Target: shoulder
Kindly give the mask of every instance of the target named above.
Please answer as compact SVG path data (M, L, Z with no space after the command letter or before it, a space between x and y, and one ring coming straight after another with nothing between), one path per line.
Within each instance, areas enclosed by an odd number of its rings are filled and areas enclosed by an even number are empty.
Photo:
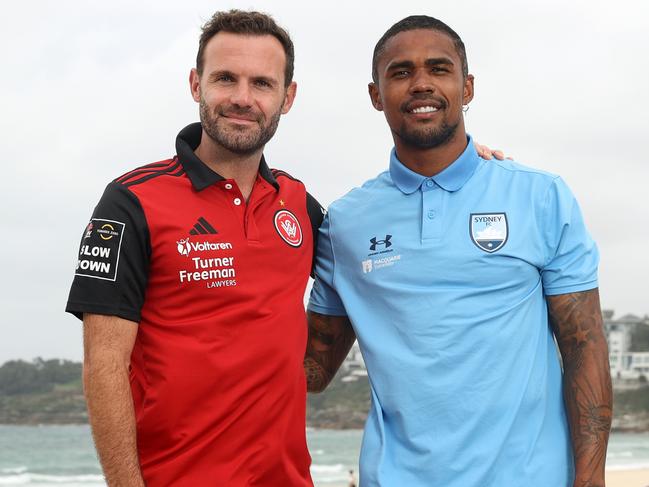
M184 174L182 167L176 158L152 163L138 167L116 178L107 185L96 208L101 211L120 214L126 212L130 213L135 212L140 214L143 210L143 204L152 199L152 197L158 194L165 198L166 192L156 183L161 181L166 176L172 176L176 177Z
M537 200L542 200L547 195L551 188L564 185L559 175L555 174L523 164L517 161L509 160L500 161L496 160L490 161L484 161L477 174L478 176L477 180L479 184L488 184L490 188L495 189L506 187L508 192L525 196Z
M290 193L296 191L298 194L305 193L306 208L315 233L323 221L324 210L323 208L316 198L307 191L304 183L287 172L276 168L271 168L270 170L277 183L282 190L288 190Z
M329 213L341 212L348 215L351 214L364 212L368 206L386 194L397 189L390 177L389 172L386 170L375 177L366 181L359 187L354 188L344 195L333 202L328 209Z
M138 167L124 174L113 180L113 184L129 189L141 185L150 184L155 181L159 181L165 177L177 177L186 174L177 156L173 158L160 161Z
M492 160L490 161L485 161L485 168L492 171L503 174L519 175L521 177L533 178L543 180L550 182L560 177L555 174L539 169L527 165L514 160L505 160L501 161L497 160Z
M279 185L286 184L291 184L295 185L304 186L304 182L303 184L302 181L283 170L275 168L271 168L270 170L273 176L277 181Z

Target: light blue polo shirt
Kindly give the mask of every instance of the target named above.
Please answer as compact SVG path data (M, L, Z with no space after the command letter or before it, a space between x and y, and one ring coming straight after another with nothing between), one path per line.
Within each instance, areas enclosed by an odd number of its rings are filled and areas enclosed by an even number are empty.
M371 389L371 406L363 439L360 463L361 487L571 487L574 474L568 426L562 398L562 376L558 354L548 322L545 295L569 293L597 288L598 250L586 230L577 202L561 178L508 161L485 161L478 156L470 139L464 152L452 165L430 179L408 170L392 152L390 169L333 203L320 230L315 281L308 309L327 315L349 315L367 366Z

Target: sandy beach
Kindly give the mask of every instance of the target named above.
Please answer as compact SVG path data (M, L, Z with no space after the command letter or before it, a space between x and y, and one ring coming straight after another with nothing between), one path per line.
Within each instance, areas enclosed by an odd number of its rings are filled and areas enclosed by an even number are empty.
M606 470L606 487L645 487L649 486L649 469L640 469L636 470Z
M649 487L649 469L640 469L636 470L615 470L606 472L606 487ZM348 487L348 484L341 484L334 486L328 483L328 487Z

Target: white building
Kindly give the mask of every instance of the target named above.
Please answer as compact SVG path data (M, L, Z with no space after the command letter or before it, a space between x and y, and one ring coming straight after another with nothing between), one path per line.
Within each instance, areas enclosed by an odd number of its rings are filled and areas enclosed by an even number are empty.
M612 376L614 380L627 379L636 380L643 376L649 379L649 351L631 352L631 336L634 329L639 326L649 326L649 321L648 317L642 318L629 314L617 319L613 318L614 312L611 310L603 310L604 324L609 350L609 359Z
M344 375L341 380L344 382L354 382L360 377L367 376L367 372L358 343L355 341L342 366Z

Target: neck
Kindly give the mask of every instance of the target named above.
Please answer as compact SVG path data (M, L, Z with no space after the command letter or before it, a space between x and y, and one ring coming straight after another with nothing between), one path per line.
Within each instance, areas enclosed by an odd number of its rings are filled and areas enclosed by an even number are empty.
M412 171L427 177L433 176L441 172L453 163L463 152L467 146L467 136L463 126L459 126L450 139L440 146L424 149L405 144L399 136L395 134L394 137L396 152L399 161Z
M246 154L235 153L223 147L215 142L203 131L201 142L194 152L198 158L210 168L226 179L233 179L236 183L245 200L247 201L254 185L259 169L261 158L263 151L263 147L254 152Z

